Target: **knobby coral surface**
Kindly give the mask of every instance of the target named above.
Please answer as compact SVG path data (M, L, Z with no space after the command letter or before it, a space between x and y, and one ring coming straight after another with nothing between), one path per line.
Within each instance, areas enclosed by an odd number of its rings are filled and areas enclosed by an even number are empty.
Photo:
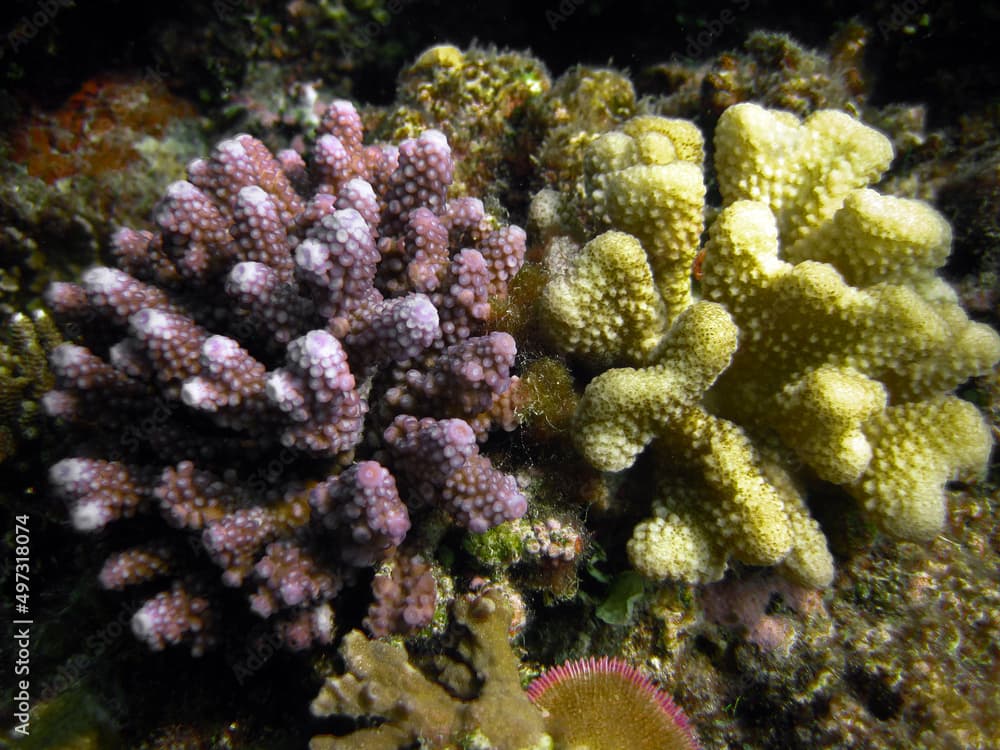
M412 525L425 517L446 517L475 533L525 514L526 502L513 477L499 471L478 449L495 423L489 413L508 388L516 347L509 334L488 332L490 300L502 297L523 259L525 232L494 221L476 198L447 199L454 166L447 139L434 129L395 145L363 145L362 122L351 103L336 100L325 112L316 141L304 155L290 149L274 155L251 135L236 135L188 166L188 179L171 184L155 212L156 232L120 229L110 249L118 267L91 268L78 283L54 283L46 302L75 342L57 346L50 357L56 385L42 400L48 414L69 423L81 440L77 453L51 466L50 485L68 504L74 527L95 534L114 524L131 544L108 559L99 580L109 590L140 585L148 597L131 622L134 632L156 650L184 641L198 654L214 642L221 615L212 592L221 585L244 590L253 613L271 620L287 645L297 649L332 638L335 598L365 570L388 560L392 567L374 580L375 601L365 623L372 633L408 632L429 623L436 602L431 564L403 543Z
M543 190L531 212L547 243L548 283L541 298L541 319L555 348L598 374L587 386L574 417L574 443L593 466L606 472L622 472L647 451L656 478L651 514L635 528L628 550L633 565L646 576L699 582L719 579L731 558L755 565L779 565L795 579L813 586L828 585L834 572L824 536L806 505L807 487L819 479L842 486L887 533L922 541L942 531L945 513L944 483L960 472L973 476L984 468L993 441L978 409L952 395L958 384L988 371L1000 358L1000 337L989 327L969 321L948 285L935 274L949 254L951 235L947 222L926 203L881 195L870 188L891 163L892 146L884 136L840 111L820 111L803 121L790 114L741 103L725 111L716 129L714 163L723 203L717 214L706 206L702 135L690 122L643 116L593 140L587 148L584 175L562 191ZM559 217L583 216L596 236L583 236ZM715 215L704 248L699 245L706 215Z

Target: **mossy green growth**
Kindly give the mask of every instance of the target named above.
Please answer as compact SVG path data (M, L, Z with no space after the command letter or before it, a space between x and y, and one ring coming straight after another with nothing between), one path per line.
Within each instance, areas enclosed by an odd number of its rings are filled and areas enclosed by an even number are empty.
M34 706L31 713L30 734L12 745L20 750L117 750L125 746L116 727L114 718L109 710L90 692L84 688L78 687L58 695L50 700Z
M475 534L471 533L466 535L463 541L463 548L480 562L490 567L498 567L510 565L521 560L524 553L525 537L520 528L513 523L506 523L494 527L482 533Z
M513 123L526 112L528 104L547 92L552 82L542 61L525 54L488 48L473 48L463 51L451 45L438 45L422 53L412 65L401 73L396 106L376 130L375 137L393 142L416 136L426 128L436 128L445 133L456 159L451 196L472 195L483 197L503 193L506 174L518 170L517 162L525 160L524 149L516 142Z
M517 408L518 417L535 439L550 439L569 430L579 399L572 375L562 361L549 357L542 357L529 363L523 370L519 387L523 394L523 404Z
M504 297L491 299L490 326L492 330L507 332L520 341L535 323L537 302L549 278L543 266L537 263L526 262L508 285L507 293Z

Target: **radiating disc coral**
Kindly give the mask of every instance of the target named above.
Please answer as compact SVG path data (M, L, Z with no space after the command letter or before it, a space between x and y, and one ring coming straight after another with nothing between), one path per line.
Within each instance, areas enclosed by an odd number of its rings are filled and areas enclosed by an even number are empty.
M699 744L686 717L669 696L644 674L620 659L605 657L571 661L549 670L529 685L528 696L544 713L547 732L553 737L557 748L588 748L592 750L616 750L623 748L638 750L698 750Z

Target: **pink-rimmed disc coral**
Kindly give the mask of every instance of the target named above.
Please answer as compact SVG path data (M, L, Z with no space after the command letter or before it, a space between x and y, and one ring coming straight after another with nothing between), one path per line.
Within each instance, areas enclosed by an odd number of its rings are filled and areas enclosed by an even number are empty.
M527 689L528 698L544 713L547 731L558 747L568 748L585 747L591 750L618 750L625 747L634 750L699 750L700 746L687 718L671 698L643 673L620 659L605 657L569 661L549 670L532 682Z

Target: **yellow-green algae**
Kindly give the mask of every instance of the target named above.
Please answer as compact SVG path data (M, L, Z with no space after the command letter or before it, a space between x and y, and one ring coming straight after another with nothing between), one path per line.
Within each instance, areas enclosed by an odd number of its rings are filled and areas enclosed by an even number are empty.
M0 463L15 455L19 442L38 437L42 418L39 400L44 392L52 387L53 382L46 356L62 340L49 315L42 310L30 315L18 311L7 318L5 331L0 340Z
M521 53L475 48L464 51L450 45L439 45L426 50L400 76L396 105L374 131L378 138L394 142L417 135L427 128L438 128L447 136L455 158L455 172L450 192L451 196L472 195L489 198L505 191L512 175L525 171L528 165L523 163L525 148L518 140L516 125L527 113L530 104L541 97L551 85L548 72L540 60Z

